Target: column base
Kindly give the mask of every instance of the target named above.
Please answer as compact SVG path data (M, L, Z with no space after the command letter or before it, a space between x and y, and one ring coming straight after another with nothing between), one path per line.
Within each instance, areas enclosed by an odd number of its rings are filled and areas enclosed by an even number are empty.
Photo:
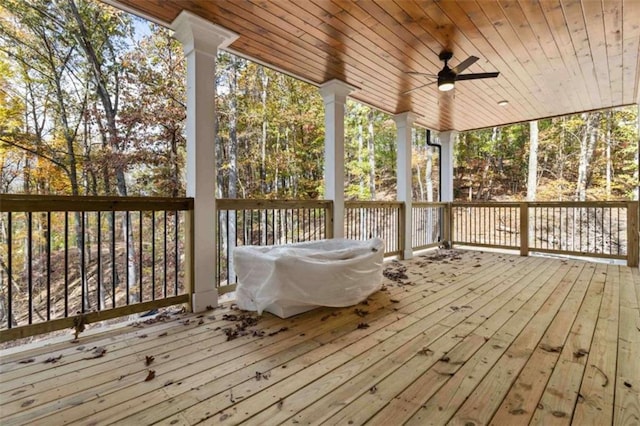
M207 308L214 308L218 306L218 293L217 288L213 290L205 291L192 294L192 312L195 313L202 312L207 310Z
M413 258L413 250L404 250L402 254L403 260L409 260Z

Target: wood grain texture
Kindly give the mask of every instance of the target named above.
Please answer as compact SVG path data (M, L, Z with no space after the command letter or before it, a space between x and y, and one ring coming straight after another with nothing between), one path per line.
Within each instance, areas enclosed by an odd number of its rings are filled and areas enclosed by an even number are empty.
M309 0L302 2L291 0L225 0L204 2L195 0L108 0L113 4L133 11L169 25L182 10L189 11L241 35L229 49L317 85L334 78L359 88L350 96L390 114L412 111L419 115L416 125L438 130L467 130L637 103L640 99L640 2L633 0L580 1L572 0L511 0L489 1L480 0L424 2L417 0ZM404 94L431 81L429 77L409 73L436 74L442 67L437 54L446 48L455 54L450 64L455 65L473 54L481 59L468 69L469 73L499 71L499 78L458 82L453 92L442 93L433 85ZM499 107L496 102L503 99L510 100L507 108Z
M371 296L367 303L345 308L321 308L284 320L265 313L247 334L229 340L224 329L237 327L232 315L243 315L229 305L200 316L176 313L158 323L142 323L80 338L78 344L60 340L37 348L0 353L0 423L4 425L35 424L309 424L521 424L615 424L633 424L640 415L637 390L640 313L640 274L636 268L579 261L458 250L428 252L409 261L386 263L388 271L404 271L407 277L399 281L385 278L385 289ZM107 350L101 358L91 358L96 347ZM145 382L149 369L155 370L155 378ZM149 355L155 358L149 366L144 362Z

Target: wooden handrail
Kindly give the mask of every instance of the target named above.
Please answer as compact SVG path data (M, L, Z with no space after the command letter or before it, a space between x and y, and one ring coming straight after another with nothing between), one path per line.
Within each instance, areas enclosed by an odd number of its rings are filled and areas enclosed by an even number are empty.
M88 211L161 211L188 210L193 209L193 198L138 197L124 197L82 196L78 197L72 196L39 195L5 194L0 194L0 212L55 212L72 211L77 212Z

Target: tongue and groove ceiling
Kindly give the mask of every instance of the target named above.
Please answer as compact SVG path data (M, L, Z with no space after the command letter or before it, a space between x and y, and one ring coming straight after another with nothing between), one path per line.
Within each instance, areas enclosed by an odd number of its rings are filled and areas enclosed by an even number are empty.
M315 84L338 78L358 88L350 97L391 114L412 111L419 115L416 124L435 130L470 130L640 102L640 0L475 0L454 1L382 0L108 0L111 4L168 25L183 10L187 10L240 35L229 50ZM406 92L434 80L411 72L437 74L444 64L437 57L444 48L453 52L452 67L472 55L481 58L464 73L500 71L500 77L493 79L458 81L451 92L439 92L435 83L406 94ZM506 108L496 104L502 100L510 101Z

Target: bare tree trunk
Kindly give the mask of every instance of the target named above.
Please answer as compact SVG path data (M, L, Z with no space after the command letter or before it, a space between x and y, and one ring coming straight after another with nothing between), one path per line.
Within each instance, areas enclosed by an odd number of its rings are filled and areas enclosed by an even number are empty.
M586 113L581 115L585 123L584 132L581 140L578 173L578 178L576 188L576 199L579 201L586 201L586 194L588 171L591 160L595 147L597 139L597 127L595 123L598 117L597 113Z
M538 164L538 121L530 121L530 134L528 170L527 191L527 201L535 201L536 197Z
M359 167L360 168L362 164L363 160L362 156L364 145L364 131L360 116L358 116L358 150L357 159ZM364 190L364 176L360 172L359 181L359 187L358 198L361 199L363 198Z
M611 191L612 169L611 142L611 124L612 114L610 110L606 114L606 138L605 142L606 146L606 188L606 199L609 200L611 199Z
M369 175L369 184L370 196L372 200L376 200L376 184L375 175L376 170L375 157L374 130L373 120L374 118L374 114L372 109L369 109L368 118L368 153Z
M433 171L433 150L431 146L427 146L425 151L426 151L425 181L426 187L426 200L429 202L433 202L434 197L433 196L433 177L432 179Z
M238 150L237 125L237 84L238 70L240 66L240 60L236 57L232 55L230 66L231 66L229 82L229 94L230 98L228 123L229 127L229 171L228 194L229 198L237 198L238 190L238 168L237 164ZM236 246L236 211L228 211L228 234L229 238L228 245L229 284L235 282L236 278L233 260L233 251Z
M267 93L269 78L263 67L258 69L262 85L261 90L262 121L261 148L260 178L260 187L263 194L267 192L266 171L266 155L267 135L268 123L267 116L268 118L267 109ZM277 192L277 186L275 189Z

